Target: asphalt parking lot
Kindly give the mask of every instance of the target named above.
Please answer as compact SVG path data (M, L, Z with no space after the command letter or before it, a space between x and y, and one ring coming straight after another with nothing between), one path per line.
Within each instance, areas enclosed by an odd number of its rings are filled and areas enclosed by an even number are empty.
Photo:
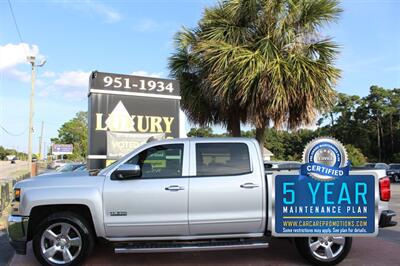
M293 245L288 241L284 239L271 239L270 247L266 249L231 251L212 251L206 252L172 253L136 254L114 254L113 250L110 246L102 245L97 245L94 252L87 260L86 265L305 265L307 264L297 252ZM342 265L400 265L400 225L380 230L379 237L375 238L355 238L353 242L353 246L351 251L347 258L343 261ZM10 260L10 265L22 265L30 266L39 265L36 261L29 244L27 256L16 255ZM391 208L400 214L400 184L392 184L392 193ZM0 247L4 257L3 251L7 251L7 244L4 240L5 236L0 234ZM395 220L399 221L400 217L398 215ZM0 264L4 262L5 260L0 260Z
M230 251L214 251L202 252L180 253L128 254L114 254L111 247L103 246L97 246L91 257L87 260L86 265L308 265L297 252L293 245L288 240L274 239L270 242L270 247L266 249ZM354 240L352 250L342 265L399 265L400 260L398 254L400 247L399 243L384 240L380 238L358 238ZM16 255L11 262L11 265L19 265L34 266L39 265L34 258L31 247L28 252L28 256L20 256Z

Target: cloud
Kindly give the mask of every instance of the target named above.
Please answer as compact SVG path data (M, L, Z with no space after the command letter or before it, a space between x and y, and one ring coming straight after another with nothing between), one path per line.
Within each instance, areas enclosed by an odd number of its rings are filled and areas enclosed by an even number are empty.
M77 88L85 86L87 87L88 85L90 72L87 72L79 70L77 71L68 71L58 74L58 78L54 81L54 85L65 87L70 87Z
M152 73L142 70L137 70L139 71L135 71L131 73L131 75L140 76L153 77L158 78L163 77L163 72L156 72Z
M38 61L45 57L39 53L39 47L36 45L30 45L26 43L12 44L10 43L0 46L0 71L3 73L5 77L10 79L25 82L29 82L31 74L29 64L27 61L27 55L35 56Z
M123 19L123 18L122 14L115 10L111 7L103 3L91 0L73 1L61 1L57 0L59 1L54 1L52 2L58 4L61 2L65 7L72 8L79 11L83 12L86 15L92 15L94 14L99 16L103 18L106 23L114 23L118 22Z
M52 71L47 71L47 70L40 74L41 77L46 78L52 78L56 76L56 73Z
M37 87L39 97L57 96L55 97L77 98L80 100L85 97L87 93L90 73L90 71L87 72L79 70L60 72L47 70L43 71L38 71L35 83ZM7 44L0 47L0 70L4 76L9 79L27 83L31 81L31 70L26 58L27 55L34 55L39 62L44 56L40 54L38 45L31 45L24 43L20 43L18 44Z
M119 21L122 19L122 15L116 11L105 5L100 3L96 3L92 1L88 1L89 6L91 6L98 14L103 16L108 23L114 23Z
M0 70L5 71L13 68L21 64L27 64L27 56L32 55L36 57L43 57L39 53L39 47L36 45L30 45L26 43L13 44L9 43L0 47Z
M93 11L97 12L97 13L105 18L106 22L110 23L114 23L119 21L122 19L122 15L108 6L104 4L96 2L89 0L86 1L82 3L86 3Z
M5 72L8 77L9 78L20 81L25 82L29 82L31 78L31 76L30 72L26 71L22 71L17 69L9 69L5 71Z
M80 100L86 96L88 90L89 78L91 71L86 72L84 71L78 70L76 71L69 71L58 73L57 77L51 85L43 92L43 96L47 96L51 93L55 93L57 94L61 92L62 96L67 98Z

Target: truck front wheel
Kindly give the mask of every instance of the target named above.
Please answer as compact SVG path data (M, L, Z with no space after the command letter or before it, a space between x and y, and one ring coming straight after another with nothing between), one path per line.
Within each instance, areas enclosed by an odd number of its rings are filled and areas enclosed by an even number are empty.
M302 256L314 265L321 265L326 266L331 265L335 265L342 261L346 257L350 250L352 245L352 237L327 236L325 237L294 238L295 244L301 256Z
M56 213L44 219L39 226L34 236L32 244L34 253L38 261L43 265L57 265L61 266L80 265L91 251L94 244L94 239L89 226L83 218L71 212L59 212L61 213Z

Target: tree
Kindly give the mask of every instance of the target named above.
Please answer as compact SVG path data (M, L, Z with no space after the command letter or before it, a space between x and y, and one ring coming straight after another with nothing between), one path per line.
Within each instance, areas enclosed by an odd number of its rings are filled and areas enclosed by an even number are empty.
M359 149L371 162L375 161L398 162L398 158L395 154L400 152L400 89L385 89L375 85L370 87L370 94L361 98L359 96L340 94L335 106L332 110L334 119L334 124L330 123L325 123L325 125L318 130L320 134L331 135L346 144L350 144ZM323 125L325 120L331 121L329 112L322 117L321 125Z
M188 137L212 137L214 136L212 128L208 127L204 127L206 128L191 128L189 132L187 134Z
M223 111L218 112L218 120L210 120L215 123L222 122L231 125L230 131L238 130L230 119L233 115L234 121L251 122L256 128L256 138L263 144L265 128L269 126L271 120L276 127L284 125L291 128L312 122L319 111L326 111L332 106L335 93L332 87L339 75L339 70L332 65L337 53L337 46L328 38L319 38L319 31L322 26L336 19L341 11L336 0L292 1L238 0L221 2L215 7L206 9L203 17L195 29L178 32L177 50L170 60L171 74L185 84L181 87L185 92L188 79L191 88L198 86L196 90L201 96L206 95L210 102L214 102L231 116L225 116ZM190 100L192 105L196 105L203 97L194 97L187 99L183 96L182 101ZM196 78L191 78L193 74Z
M7 155L13 155L19 158L19 160L26 160L27 158L27 154L22 152L20 152L14 149L9 149L5 148L2 146L0 146L0 160L5 160Z
M83 160L87 157L88 137L88 127L87 112L81 112L78 112L74 118L64 123L58 131L58 138L52 138L51 141L58 144L73 144L73 154L68 156L69 159L76 160Z
M348 158L352 165L353 166L363 166L366 162L366 157L362 154L361 150L357 148L351 144L346 144L345 147L348 154Z
M169 66L172 76L180 81L181 105L189 120L204 127L214 124L222 124L226 126L231 135L236 136L240 136L240 122L246 122L246 117L245 110L241 109L232 97L228 99L223 99L214 93L212 86L207 78L208 74L201 55L196 51L196 47L199 41L200 36L197 34L197 30L191 30L184 28L175 35L176 52L169 58Z

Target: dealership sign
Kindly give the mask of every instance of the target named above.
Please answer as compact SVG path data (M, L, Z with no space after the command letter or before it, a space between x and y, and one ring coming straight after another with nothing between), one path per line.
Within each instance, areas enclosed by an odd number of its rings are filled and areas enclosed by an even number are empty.
M377 178L369 172L357 171L357 174L349 174L349 164L345 148L337 140L330 138L318 138L307 145L304 154L304 164L301 168L300 173L296 175L291 172L278 172L273 175L273 182L275 203L273 207L273 236L297 236L330 235L352 236L356 235L373 236L377 234L378 223L376 218L378 209L377 202Z
M139 146L154 139L179 137L183 119L180 112L180 98L179 83L174 80L97 72L91 73L89 88L89 148L88 163L89 169L96 169L104 167L106 160L115 160Z
M61 155L72 154L73 152L73 145L71 144L53 144L52 147L52 154L55 155Z

